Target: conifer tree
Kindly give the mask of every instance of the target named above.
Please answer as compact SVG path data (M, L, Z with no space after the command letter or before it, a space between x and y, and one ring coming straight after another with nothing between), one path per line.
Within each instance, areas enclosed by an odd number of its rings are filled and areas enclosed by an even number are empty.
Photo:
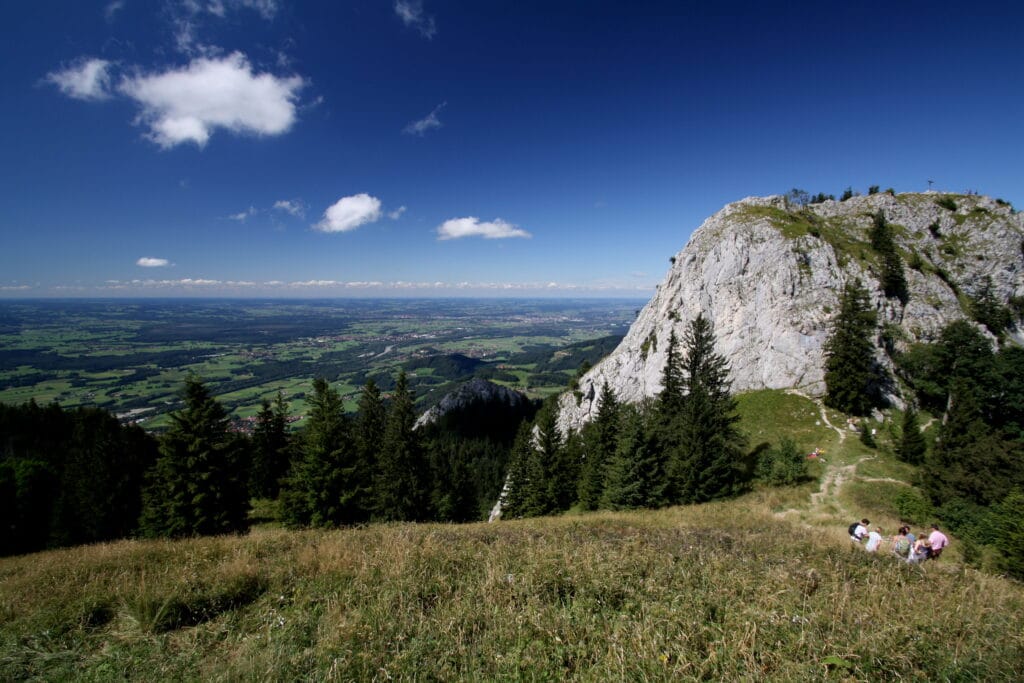
M675 499L670 502L703 502L735 494L740 481L740 467L743 457L744 440L738 429L737 405L730 392L729 369L726 359L715 351L715 337L712 323L700 314L689 325L684 340L686 359L682 365L686 392L679 427L679 447L669 465L669 480Z
M578 493L579 503L584 510L594 510L599 506L605 483L605 478L608 464L616 452L620 428L621 406L613 390L605 382L599 395L597 412L593 421L584 427L583 438L585 446Z
M288 407L280 390L272 404L265 399L261 403L261 408L257 416L253 437L253 462L249 488L251 497L276 499L279 493L281 480L287 473L289 465L289 442L287 430Z
M576 499L579 471L579 448L569 448L569 440L563 436L557 425L558 407L557 396L552 396L545 403L536 419L536 444L537 456L543 463L543 467L546 477L548 508L541 514L568 509Z
M530 421L524 420L519 427L512 448L509 459L509 466L502 498L502 517L506 519L512 519L526 516L527 499L530 486L529 470L533 447L532 425Z
M387 415L387 410L379 389L373 379L368 379L360 395L355 427L355 437L357 453L355 480L359 494L357 503L361 520L367 520L372 516L376 500L375 495L375 484L378 473L378 455L383 442Z
M658 396L656 407L659 421L666 425L678 417L683 400L685 389L679 346L679 341L673 329L670 334L665 363L662 373L662 389Z
M632 405L622 406L621 427L616 449L607 466L606 482L599 506L606 509L632 509L660 506L664 500L666 479L663 459L660 454L656 427L648 422L649 412Z
M870 307L867 293L858 281L851 281L845 286L839 300L839 310L832 324L832 332L824 347L825 359L826 405L840 411L857 415L867 415L879 402L878 384L880 380L874 358L874 347L871 341L875 333L876 315Z
M924 460L927 448L926 442L920 428L917 410L912 406L908 406L903 415L901 438L895 453L899 459L905 462L916 465L921 464Z
M1012 315L1009 308L1001 303L997 297L991 276L985 275L976 290L970 298L970 309L972 317L978 322L983 325L994 335L998 337L1013 324Z
M290 523L296 525L331 526L355 523L361 519L354 501L356 490L354 475L356 452L350 421L344 412L342 398L322 377L313 381L313 395L308 401L308 413L306 425L300 438L299 452L281 495L284 518Z
M681 421L684 403L685 386L682 370L682 363L679 347L679 341L673 328L670 334L662 376L662 388L654 403L653 423L649 426L657 444L656 453L660 460L658 469L669 476L663 491L669 500L674 500L678 497L677 480L671 476L672 463L678 463L680 456Z
M158 459L153 468L144 495L143 512L140 526L146 535L176 537L217 534L241 531L247 527L248 499L247 493L248 471L247 453L243 442L228 430L228 418L225 411L198 378L191 377L186 380L184 395L184 407L171 415L172 425L160 440Z
M902 259L899 255L893 236L892 228L885 219L883 211L879 210L874 216L872 227L869 232L869 237L873 248L881 258L881 270L880 279L884 293L887 297L896 298L904 304L908 301L909 295L908 286L905 278Z
M385 521L411 521L428 517L426 473L422 450L413 429L415 422L414 397L408 386L406 374L403 370L399 375L388 412L379 459L378 471L375 486L376 501L375 512L378 519Z
M556 415L553 401L549 400L537 415L530 433L531 437L526 451L525 474L523 478L525 485L522 495L522 516L527 517L541 516L562 509L566 495L571 496L575 488L575 481L569 481L569 471L563 459L565 451L561 435L556 424Z

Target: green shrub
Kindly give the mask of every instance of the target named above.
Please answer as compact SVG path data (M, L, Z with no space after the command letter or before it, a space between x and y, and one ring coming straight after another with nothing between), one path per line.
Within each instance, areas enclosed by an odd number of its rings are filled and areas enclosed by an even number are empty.
M878 447L874 437L871 427L865 422L861 424L859 436L861 443L869 448L874 449Z
M911 251L910 255L907 262L909 267L919 272L922 272L924 265L924 261L920 254L916 251Z
M777 448L773 448L763 451L759 459L757 468L759 477L773 486L785 486L798 484L808 478L808 467L806 458L800 450L792 440L784 437Z
M901 519L916 525L926 525L934 518L934 509L928 499L918 489L907 487L896 494L894 504Z
M945 195L935 200L935 203L942 208L946 209L953 212L957 211L958 207L954 199L951 196Z

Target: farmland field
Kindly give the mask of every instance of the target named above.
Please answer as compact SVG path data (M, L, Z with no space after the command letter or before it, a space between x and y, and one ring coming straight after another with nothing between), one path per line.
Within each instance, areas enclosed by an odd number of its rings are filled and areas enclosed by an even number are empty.
M613 349L644 302L629 300L390 299L386 300L177 300L30 300L0 302L0 403L57 402L67 407L95 404L157 431L166 424L167 414L177 407L183 379L192 373L203 378L236 419L254 415L261 401L282 392L294 414L302 415L305 395L314 377L326 377L353 409L361 387L371 378L387 392L400 369L405 369L422 410L441 397L456 383L477 375L518 389L537 399L564 388L582 361L593 362Z

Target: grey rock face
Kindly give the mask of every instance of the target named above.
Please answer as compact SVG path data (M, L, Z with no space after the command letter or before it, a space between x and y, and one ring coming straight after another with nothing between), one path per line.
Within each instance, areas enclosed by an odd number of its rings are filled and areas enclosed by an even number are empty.
M945 195L931 192L918 194L877 194L801 207L788 204L785 197L750 198L728 205L704 222L674 259L670 270L617 349L582 377L578 391L561 396L560 427L577 429L595 413L602 384L608 383L622 401L637 402L658 394L669 336L673 330L681 340L688 323L701 312L715 324L718 351L729 359L734 391L795 388L816 396L825 393L823 348L844 283L857 277L867 289L879 314L880 332L876 342L878 362L891 368L891 361L882 346L882 332L899 347L917 341L933 341L947 323L967 317L964 299L988 276L1002 302L1024 293L1024 217L1003 203L978 195ZM879 209L893 228L894 238L903 260L910 296L905 306L895 299L886 298L879 281L879 261L867 234ZM1021 343L1019 329L1010 332Z

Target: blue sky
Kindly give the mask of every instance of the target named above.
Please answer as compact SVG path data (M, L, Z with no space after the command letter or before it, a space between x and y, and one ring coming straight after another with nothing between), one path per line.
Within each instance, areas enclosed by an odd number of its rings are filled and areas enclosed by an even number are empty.
M361 0L326 2L271 0L60 1L9 4L0 34L3 124L0 128L0 297L65 296L648 296L701 220L731 201L798 188L835 194L876 184L901 191L973 189L1024 206L1024 50L1020 37L1024 14L1018 3L848 3Z

